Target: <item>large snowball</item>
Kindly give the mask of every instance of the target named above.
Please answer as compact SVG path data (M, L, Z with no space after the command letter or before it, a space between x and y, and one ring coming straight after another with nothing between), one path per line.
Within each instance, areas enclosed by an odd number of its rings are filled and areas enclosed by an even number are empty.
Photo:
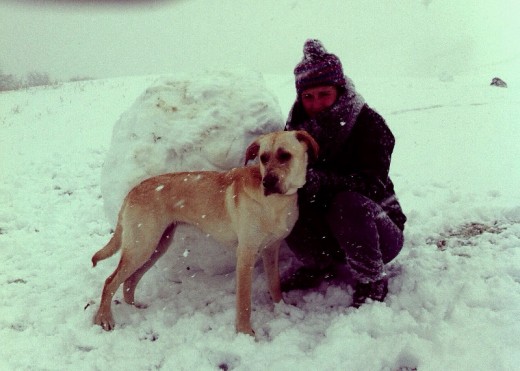
M258 135L282 129L284 120L276 98L267 90L262 75L254 73L229 73L225 72L193 76L162 77L149 87L121 117L114 126L111 144L102 170L101 187L106 215L110 223L114 226L123 200L130 189L145 178L169 172L195 170L224 170L243 165L245 149ZM211 274L228 271L234 268L233 255L225 252L217 243L193 227L179 225L172 247L179 266L173 269L200 268Z

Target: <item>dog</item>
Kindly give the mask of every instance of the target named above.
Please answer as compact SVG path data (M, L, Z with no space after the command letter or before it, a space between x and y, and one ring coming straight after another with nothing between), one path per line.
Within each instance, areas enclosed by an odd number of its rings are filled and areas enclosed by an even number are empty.
M278 255L280 244L292 229L298 217L297 192L305 183L307 164L317 158L318 144L306 131L282 131L261 135L246 150L244 167L235 168L227 172L204 171L171 173L157 176L144 180L128 193L119 212L117 225L110 242L92 256L93 266L122 249L120 260L114 272L106 279L102 293L100 305L93 321L107 331L114 329L115 323L111 309L112 297L122 283L125 303L137 305L134 299L135 289L140 279L167 250L177 224L186 223L196 226L222 244L236 248L236 332L255 336L251 324L251 296L252 274L257 258L261 255L272 300L276 303L282 300L278 267ZM256 158L260 159L257 163L247 166L248 162Z

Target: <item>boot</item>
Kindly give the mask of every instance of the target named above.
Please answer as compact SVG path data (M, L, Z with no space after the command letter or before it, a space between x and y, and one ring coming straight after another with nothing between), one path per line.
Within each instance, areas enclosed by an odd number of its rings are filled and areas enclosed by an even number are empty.
M359 308L363 304L369 299L374 301L378 301L383 302L388 292L388 279L385 277L381 279L373 282L365 283L358 282L356 285L354 294L353 295L353 300L352 307Z

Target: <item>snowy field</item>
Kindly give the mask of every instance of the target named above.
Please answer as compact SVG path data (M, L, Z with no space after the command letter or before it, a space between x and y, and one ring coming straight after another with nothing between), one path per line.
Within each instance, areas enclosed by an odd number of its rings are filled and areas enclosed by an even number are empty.
M124 304L112 306L118 327L109 334L91 323L105 278L115 269L118 256L91 267L90 256L109 240L111 227L105 215L100 185L102 167L109 148L113 125L156 78L138 77L81 82L0 94L0 256L3 267L0 271L0 370L379 370L514 370L520 363L520 122L520 78L511 78L507 89L488 86L493 75L475 75L443 82L438 79L356 79L357 87L369 103L385 117L397 140L391 171L398 195L409 220L405 229L406 243L401 255L389 265L390 291L386 301L349 309L353 289L341 283L307 292L293 292L285 296L285 303L272 307L260 264L255 271L252 320L258 339L234 333L235 273L213 274L187 268L180 279L173 279L169 264L179 257L169 252L143 279L135 295L149 307L139 310ZM294 97L292 75L265 76L269 88L277 97L285 117ZM282 270L286 269L292 258L286 250L282 252ZM204 248L187 244L188 251ZM121 291L115 297L117 304L122 301Z

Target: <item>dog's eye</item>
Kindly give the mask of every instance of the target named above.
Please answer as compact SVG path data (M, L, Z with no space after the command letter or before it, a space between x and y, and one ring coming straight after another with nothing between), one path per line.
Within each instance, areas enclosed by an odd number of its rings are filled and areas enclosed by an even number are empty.
M261 160L262 164L266 164L268 162L270 157L269 154L265 153L263 153L260 157L260 162Z
M287 152L279 152L277 156L279 162L284 163L290 161L292 157L291 153Z

